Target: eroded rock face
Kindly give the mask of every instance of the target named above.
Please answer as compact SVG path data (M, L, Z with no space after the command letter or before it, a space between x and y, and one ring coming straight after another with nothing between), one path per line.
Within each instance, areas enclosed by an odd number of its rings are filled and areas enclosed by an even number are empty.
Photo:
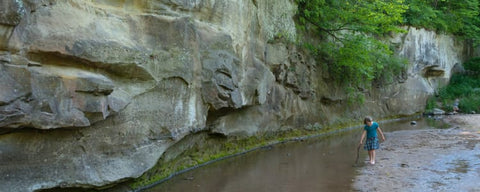
M152 167L166 150L187 136L200 131L235 136L249 136L270 132L301 128L308 124L329 124L348 119L358 119L367 114L380 118L399 114L408 115L421 111L427 96L443 82L448 80L452 66L461 60L461 45L446 35L439 38L430 32L411 29L407 35L392 39L399 44L399 53L406 56L415 64L408 69L408 78L400 83L366 91L367 104L353 108L345 102L346 94L343 89L325 81L325 70L300 48L285 42L296 38L294 18L296 6L289 0L237 1L233 0L192 1L188 0L135 1L31 0L7 0L0 3L0 175L4 175L0 181L0 188L9 191L30 191L59 187L96 187L108 185L139 176ZM430 47L418 54L415 49L425 46ZM278 36L286 37L283 41L276 41Z
M23 5L23 1L17 0L19 1L17 1L9 0L0 2L0 8L1 6L0 13L0 48L4 48L7 44L8 40L10 37L12 33L15 26L19 24L26 12Z
M240 94L237 74L240 69L239 59L227 52L221 51L209 53L208 58L203 59L203 84L202 95L213 110L218 110L224 108L230 108L237 109L242 106L242 97Z
M14 29L0 46L4 48L0 55L0 78L2 82L0 96L0 163L0 174L4 175L0 188L10 191L29 191L59 187L99 187L139 176L155 164L157 160L168 147L192 131L205 127L207 105L203 104L200 88L201 63L197 56L200 46L199 31L212 35L209 28L202 29L186 17L176 17L142 14L142 4L132 6L106 1L99 4L82 1L28 1L23 7L27 13L16 26L4 25L0 26ZM39 132L34 129L50 131Z
M86 127L98 121L106 119L113 112L117 112L125 107L129 102L128 98L122 98L111 94L115 88L113 82L105 76L73 68L41 66L30 66L12 65L8 63L4 63L1 67L0 71L2 83L0 89L5 90L0 93L0 120L1 118L0 127L7 128L11 128L28 127L42 129L49 129L75 127Z
M0 24L5 25L9 25L14 26L20 23L20 22L25 14L25 10L23 5L23 1L18 0L14 1L8 0L10 1L2 1L0 4L3 9L1 10L0 15Z
M269 25L270 31L261 30L255 6L261 6L266 9L267 4L255 5L251 2L223 1L142 1L128 2L106 1L91 2L71 0L67 1L2 1L1 30L0 78L2 82L0 97L0 163L0 174L7 175L0 183L0 188L15 191L29 191L59 187L98 187L137 177L153 166L166 149L190 133L207 129L206 123L208 112L230 108L234 110L266 102L270 84L274 82L268 69L256 58L257 52L262 52L265 40L281 28ZM290 16L281 19L290 22L294 26ZM289 2L282 2L281 5L294 6ZM292 9L285 12L290 15L294 13ZM271 23L261 18L263 23Z
M452 70L457 66L461 66L466 57L464 43L451 36L438 34L432 31L410 27L407 33L398 35L390 40L399 45L398 53L406 58L411 62L407 69L405 81L398 85L394 85L387 89L392 94L385 94L386 104L389 110L397 114L407 115L422 111L425 105L427 98L440 88L447 85L452 74Z

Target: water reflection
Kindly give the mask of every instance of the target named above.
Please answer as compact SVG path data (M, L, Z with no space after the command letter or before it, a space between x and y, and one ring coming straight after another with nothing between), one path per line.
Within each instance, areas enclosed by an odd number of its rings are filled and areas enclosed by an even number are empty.
M356 148L363 128L359 127L350 131L306 140L302 141L276 145L269 148L251 152L245 155L239 156L214 163L177 176L146 191L155 192L241 192L247 191L252 192L268 192L272 191L279 192L302 191L351 191L351 185L355 175L355 168ZM413 119L406 119L401 121L391 122L381 122L380 126L386 132L411 129L421 129L431 127L445 126L437 120ZM359 162L362 166L366 157L366 152L362 150ZM411 124L412 120L416 121L416 125Z

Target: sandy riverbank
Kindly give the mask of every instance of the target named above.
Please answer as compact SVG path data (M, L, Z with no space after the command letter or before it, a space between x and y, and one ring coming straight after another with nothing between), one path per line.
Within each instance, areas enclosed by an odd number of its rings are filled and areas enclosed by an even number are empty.
M363 163L362 167L358 169L358 175L355 179L354 184L355 191L450 191L480 191L480 115L454 115L444 117L443 120L453 126L447 129L437 129L417 130L399 131L386 133L387 140L381 144L381 149L377 151L377 161L375 165L368 165Z

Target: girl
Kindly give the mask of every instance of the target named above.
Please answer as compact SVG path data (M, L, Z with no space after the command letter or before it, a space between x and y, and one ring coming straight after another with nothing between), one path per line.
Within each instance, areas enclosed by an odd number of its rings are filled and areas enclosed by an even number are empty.
M367 137L364 147L365 150L368 150L368 152L370 160L370 164L374 165L375 163L375 150L379 148L379 142L377 136L377 131L379 132L381 136L383 141L385 141L385 139L384 135L377 122L373 122L371 117L365 117L364 121L365 127L364 125L364 130L361 137L360 144L361 145L362 144L365 137L366 135Z

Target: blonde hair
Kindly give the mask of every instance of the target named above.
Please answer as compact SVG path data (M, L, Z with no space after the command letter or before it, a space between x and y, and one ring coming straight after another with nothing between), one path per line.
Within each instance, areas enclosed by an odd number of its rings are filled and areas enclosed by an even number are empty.
M367 124L367 122L372 122L373 121L371 117L369 116L368 116L364 118L364 124Z

